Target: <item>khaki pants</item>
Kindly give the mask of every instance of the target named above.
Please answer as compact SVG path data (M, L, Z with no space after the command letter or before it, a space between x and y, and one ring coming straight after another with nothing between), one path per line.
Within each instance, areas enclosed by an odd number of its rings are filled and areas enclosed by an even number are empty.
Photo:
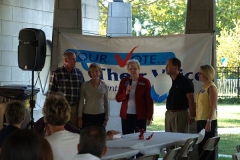
M185 111L181 111L175 112L166 111L165 116L165 132L175 132L184 133L188 133L188 122L187 120L188 116L188 112L186 109Z
M78 129L79 128L78 125L78 104L74 105L69 107L71 107L71 113L69 123Z

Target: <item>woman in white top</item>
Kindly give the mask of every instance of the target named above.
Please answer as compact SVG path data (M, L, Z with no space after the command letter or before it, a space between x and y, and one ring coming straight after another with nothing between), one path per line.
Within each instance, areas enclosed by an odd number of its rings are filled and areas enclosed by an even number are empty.
M108 90L107 86L104 82L100 80L100 77L102 73L102 70L99 64L93 63L89 66L88 74L91 78L90 80L83 83L80 90L80 98L78 112L78 124L80 128L84 127L85 125L89 123L100 124L106 127L108 120L109 115L108 112Z

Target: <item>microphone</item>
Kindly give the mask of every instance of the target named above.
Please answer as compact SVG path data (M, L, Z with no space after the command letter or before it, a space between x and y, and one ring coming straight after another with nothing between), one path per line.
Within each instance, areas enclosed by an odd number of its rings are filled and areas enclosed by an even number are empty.
M132 83L132 76L130 76L129 84L131 87ZM132 92L130 90L127 92Z

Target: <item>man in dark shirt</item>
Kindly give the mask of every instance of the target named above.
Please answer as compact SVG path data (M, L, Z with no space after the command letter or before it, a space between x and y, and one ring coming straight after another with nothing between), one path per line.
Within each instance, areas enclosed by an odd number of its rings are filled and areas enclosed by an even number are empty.
M20 129L21 125L24 120L26 112L26 108L22 101L13 101L8 103L7 102L5 113L6 120L8 124L7 126L3 128L0 132L0 148L1 148L3 143L8 136L15 131Z
M194 100L194 86L192 82L186 77L180 74L181 62L178 58L172 58L167 61L166 68L166 73L171 76L172 82L172 86L171 86L167 100L166 107L167 110L165 114L165 131L168 132L176 132L187 133L188 131L188 124L192 123L195 117Z
M64 61L64 65L58 68L54 71L53 72L50 82L49 91L48 90L49 93L54 92L62 92L67 100L71 108L70 124L71 124L77 128L78 128L78 104L80 97L80 89L81 85L84 81L84 78L82 72L77 68L76 67L76 56L74 52L66 50L63 55Z

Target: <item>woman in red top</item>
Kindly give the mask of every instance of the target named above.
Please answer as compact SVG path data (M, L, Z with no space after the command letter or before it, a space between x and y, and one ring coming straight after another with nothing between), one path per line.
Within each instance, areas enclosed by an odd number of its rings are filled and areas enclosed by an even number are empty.
M152 121L153 111L153 101L150 93L151 85L149 80L139 75L140 71L140 64L138 60L132 59L127 62L127 69L130 75L131 76L123 78L120 82L118 91L116 97L116 101L118 102L122 102L120 113L121 120L122 126L122 133L124 134L128 134L138 132L143 129L146 130L146 125L150 125L151 121Z

